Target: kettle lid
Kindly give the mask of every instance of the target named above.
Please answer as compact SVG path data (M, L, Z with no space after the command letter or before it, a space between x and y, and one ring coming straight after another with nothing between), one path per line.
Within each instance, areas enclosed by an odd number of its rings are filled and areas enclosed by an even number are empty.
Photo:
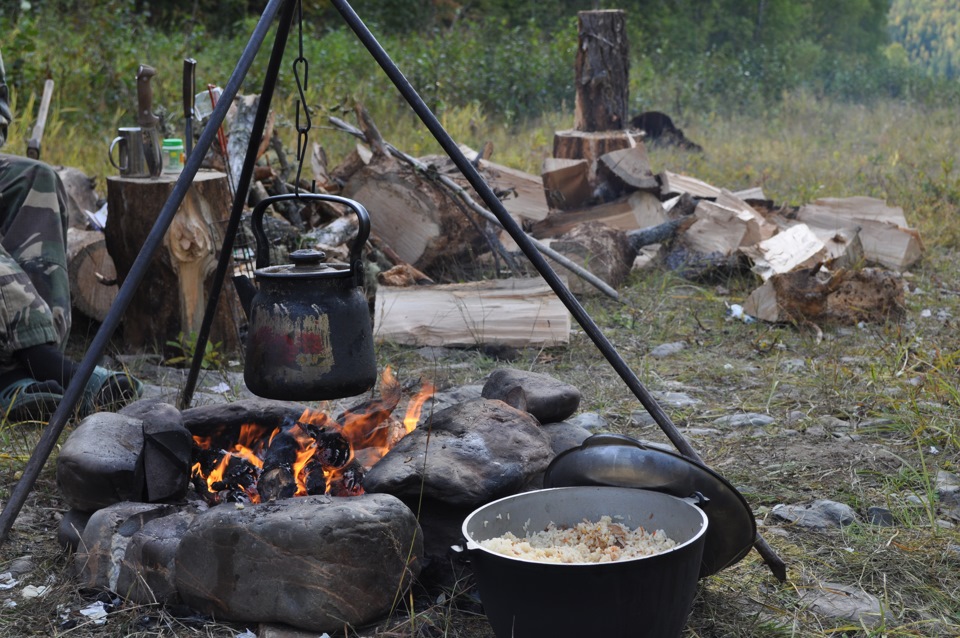
M256 270L255 274L257 278L273 279L278 278L303 279L318 278L325 279L351 276L351 271L348 264L335 262L328 263L324 262L326 255L325 251L313 249L299 249L290 253L289 257L293 263L265 267Z

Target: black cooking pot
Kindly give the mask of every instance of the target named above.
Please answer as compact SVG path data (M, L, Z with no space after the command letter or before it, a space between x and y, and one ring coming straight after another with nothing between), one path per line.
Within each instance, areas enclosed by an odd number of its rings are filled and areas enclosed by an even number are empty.
M601 637L606 638L676 638L682 631L694 600L708 525L707 515L689 501L660 492L616 487L563 487L523 493L497 500L474 511L461 525L468 557L474 572L485 612L497 638ZM632 529L642 525L648 531L662 530L678 544L666 552L646 557L606 563L545 563L505 556L480 547L479 542L500 536L508 531L522 538L526 533L544 529L551 523L573 526L585 519L594 522L606 515Z

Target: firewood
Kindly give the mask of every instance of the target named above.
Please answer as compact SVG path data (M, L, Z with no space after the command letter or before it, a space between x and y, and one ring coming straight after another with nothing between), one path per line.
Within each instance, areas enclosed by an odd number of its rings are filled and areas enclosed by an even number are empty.
M801 207L795 218L814 228L820 228L828 232L859 227L859 235L865 259L897 271L905 270L918 261L922 255L923 246L918 232L908 227L902 208L889 206L880 199L866 197L824 198Z
M540 278L528 279L510 279L454 284L400 288L380 286L376 298L374 335L377 341L411 345L458 346L471 347L483 344L501 344L519 347L560 345L569 342L570 315L548 285Z
M586 160L576 159L546 158L543 163L541 174L545 196L551 208L559 210L572 210L583 206L592 195L593 190L589 182L589 165Z
M622 285L630 271L635 254L631 249L624 231L599 223L579 225L567 233L551 241L552 248L585 268L612 287L616 288ZM594 289L585 286L582 281L574 280L569 283L570 290L576 294L590 294Z
M899 321L904 314L904 295L902 279L897 273L878 269L842 270L832 274L824 272L819 266L773 276L751 293L743 305L746 314L768 322L819 323L835 323L849 325L865 322Z
M72 307L83 315L98 321L103 321L118 292L117 272L113 260L107 250L104 233L100 231L82 230L72 227L67 230L67 259Z
M638 253L640 249L650 245L668 242L684 232L693 224L695 218L691 216L687 216L672 219L657 225L629 231L626 236L630 246L634 254Z
M650 167L649 158L642 142L633 147L604 154L598 159L598 179L608 181L625 190L641 190L655 192L661 187Z
M668 171L662 171L657 177L661 185L661 197L667 198L687 193L700 198L713 199L719 196L721 189L713 186L696 178L675 173Z
M618 299L618 293L604 282L600 281L582 268L533 238L530 238L531 243L541 253L552 258L563 267L591 284L612 299ZM441 184L455 192L466 205L490 223L499 225L500 221L494 214L479 205L466 190L450 177L440 174L438 178ZM425 171L431 168L421 161L406 154L387 144L391 154L421 171ZM363 132L337 118L332 117L328 120L338 128L356 136L363 137ZM540 189L542 194L542 183Z
M400 163L391 156L375 154L370 163L353 174L342 190L343 196L356 200L371 211L371 230L382 238L390 237L389 244L403 260L426 272L444 263L466 258L484 245L484 240L477 227L463 212L454 200L436 182Z
M804 224L797 224L767 239L750 246L741 248L742 252L753 261L752 270L765 280L776 274L784 274L800 268L809 268L824 262L828 256L824 243Z
M613 201L581 210L553 213L544 220L533 225L531 232L537 238L555 237L568 232L580 224L601 222L611 227L627 231L654 225L666 220L663 208L656 196L641 190Z
M554 132L553 158L586 160L590 166L589 177L591 183L596 179L598 159L605 154L619 150L631 148L642 143L640 132L625 130L595 131L564 130Z
M335 167L330 173L330 179L341 186L345 183L360 169L365 166L371 161L373 154L369 147L364 144L358 143L342 162Z

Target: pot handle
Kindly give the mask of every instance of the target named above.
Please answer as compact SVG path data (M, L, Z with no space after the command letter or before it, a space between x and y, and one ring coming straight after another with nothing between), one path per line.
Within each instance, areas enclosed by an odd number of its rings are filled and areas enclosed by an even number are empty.
M328 201L345 205L352 209L357 215L359 221L357 234L350 251L350 269L356 269L362 257L362 249L369 236L370 230L370 221L368 212L360 203L350 199L338 196L318 193L289 193L268 197L257 203L251 215L251 226L256 242L256 268L262 268L270 266L269 259L269 243L263 228L263 217L267 206L275 202L293 199Z

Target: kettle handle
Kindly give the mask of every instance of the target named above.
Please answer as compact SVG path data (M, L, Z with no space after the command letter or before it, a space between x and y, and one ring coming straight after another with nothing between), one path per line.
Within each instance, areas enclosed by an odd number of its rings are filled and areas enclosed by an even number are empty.
M268 197L258 202L251 214L251 226L256 242L256 269L270 266L268 240L264 231L262 222L266 207L273 203L292 199L319 200L342 204L351 208L357 215L359 221L357 234L350 251L350 268L355 269L362 256L362 249L369 236L370 230L370 221L368 213L364 206L354 200L338 196L318 193L289 193Z

